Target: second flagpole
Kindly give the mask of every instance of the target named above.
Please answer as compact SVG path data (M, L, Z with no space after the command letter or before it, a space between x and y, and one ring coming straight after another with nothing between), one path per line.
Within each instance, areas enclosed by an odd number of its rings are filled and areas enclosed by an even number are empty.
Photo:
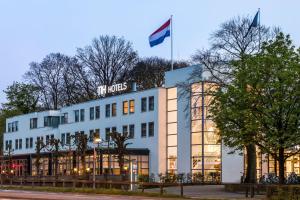
M173 72L173 16L172 14L170 20L171 18L171 69Z

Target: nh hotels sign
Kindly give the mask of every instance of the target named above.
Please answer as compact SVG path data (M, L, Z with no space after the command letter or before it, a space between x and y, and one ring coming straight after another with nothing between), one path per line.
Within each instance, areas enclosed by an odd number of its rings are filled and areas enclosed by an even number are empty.
M109 86L106 85L102 85L97 88L97 92L99 96L105 96L107 94L112 94L118 92L126 91L129 87L127 82L122 82L124 83L119 83Z

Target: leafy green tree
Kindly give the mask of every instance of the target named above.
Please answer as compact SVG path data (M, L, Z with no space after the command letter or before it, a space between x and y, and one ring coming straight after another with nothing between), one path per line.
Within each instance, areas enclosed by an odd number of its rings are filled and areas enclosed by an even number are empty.
M8 86L6 90L4 91L6 95L8 102L3 104L3 107L8 110L18 110L20 113L25 114L37 111L38 107L39 95L39 90L36 86L29 84L14 82L12 85Z
M300 66L300 49L295 49L289 36L280 33L275 39L264 43L261 52L255 55L250 56L246 56L241 60L232 63L237 69L234 75L235 79L230 86L223 90L218 91L212 105L211 110L225 144L231 146L242 147L246 142L257 145L263 152L271 155L279 162L279 181L282 185L285 179L284 174L285 159L300 152L299 146L300 142ZM237 129L242 126L244 129Z

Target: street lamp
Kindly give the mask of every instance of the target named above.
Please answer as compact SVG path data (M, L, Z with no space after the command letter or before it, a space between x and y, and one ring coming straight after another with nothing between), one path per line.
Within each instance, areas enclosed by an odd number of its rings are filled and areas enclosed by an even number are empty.
M94 143L93 154L94 154L93 157L93 189L95 189L95 184L96 178L95 173L96 175L96 144L98 144L102 142L102 139L99 137L95 138L94 137L93 145Z

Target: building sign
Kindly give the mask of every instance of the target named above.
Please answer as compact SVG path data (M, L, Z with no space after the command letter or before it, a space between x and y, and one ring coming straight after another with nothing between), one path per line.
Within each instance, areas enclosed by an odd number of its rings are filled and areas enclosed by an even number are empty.
M99 96L105 96L107 94L111 94L119 92L126 91L129 87L128 88L128 83L126 82L122 83L120 83L109 86L105 85L102 85L98 87L97 92Z

